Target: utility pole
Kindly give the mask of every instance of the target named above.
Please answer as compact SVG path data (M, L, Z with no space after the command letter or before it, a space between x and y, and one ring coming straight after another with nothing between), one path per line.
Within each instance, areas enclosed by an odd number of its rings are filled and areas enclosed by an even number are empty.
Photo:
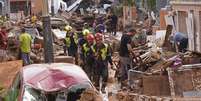
M51 13L53 17L55 15L54 6L54 0L51 0Z
M44 3L43 10L43 18L42 16L43 20L43 29L44 45L44 55L45 63L52 63L54 61L53 48L53 39L51 29L50 17L49 12L48 0L43 0L43 5Z
M26 16L30 15L29 14L29 0L26 0Z
M9 16L10 18L10 0L7 0L8 7L7 8L7 13Z

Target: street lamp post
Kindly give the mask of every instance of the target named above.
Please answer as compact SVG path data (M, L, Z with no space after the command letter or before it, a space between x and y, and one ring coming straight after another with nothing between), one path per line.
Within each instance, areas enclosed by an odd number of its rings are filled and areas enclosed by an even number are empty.
M48 4L48 0L43 0L43 5L44 3L43 10L43 18L42 16L43 20L42 18L43 24L43 29L44 45L44 55L45 63L52 63L54 60L53 50L53 46L52 42L53 44L53 39L51 31L51 27L50 18L49 11L48 7L49 8Z
M10 0L7 0L7 9L6 7L7 11L6 9L7 12L5 13L9 14L10 17Z
M54 0L51 0L51 13L53 17L55 15L54 6Z

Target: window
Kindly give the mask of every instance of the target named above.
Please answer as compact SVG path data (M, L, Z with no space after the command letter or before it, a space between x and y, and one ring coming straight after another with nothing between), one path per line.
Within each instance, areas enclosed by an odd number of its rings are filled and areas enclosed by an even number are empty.
M15 2L11 2L10 5L11 9L10 7L11 11L11 13L18 13L18 11L24 11L25 13L26 7L26 2L24 1L17 1Z

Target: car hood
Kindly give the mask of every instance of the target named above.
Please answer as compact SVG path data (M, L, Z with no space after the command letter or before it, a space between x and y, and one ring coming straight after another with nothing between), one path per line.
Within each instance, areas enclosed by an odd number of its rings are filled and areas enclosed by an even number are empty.
M43 90L41 91L48 92L53 92L58 91L69 88L70 87L73 85L80 84L88 82L90 83L90 80L81 68L75 65L69 64L56 63L54 64L37 64L31 65L24 67L22 71L23 77L23 81L25 85L28 85L36 89Z

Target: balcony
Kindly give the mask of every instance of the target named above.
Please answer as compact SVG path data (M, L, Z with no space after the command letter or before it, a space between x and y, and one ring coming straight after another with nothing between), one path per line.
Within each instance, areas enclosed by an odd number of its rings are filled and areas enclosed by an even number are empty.
M201 0L170 0L170 4L176 5L180 4L179 5L181 4L184 5L201 5Z

